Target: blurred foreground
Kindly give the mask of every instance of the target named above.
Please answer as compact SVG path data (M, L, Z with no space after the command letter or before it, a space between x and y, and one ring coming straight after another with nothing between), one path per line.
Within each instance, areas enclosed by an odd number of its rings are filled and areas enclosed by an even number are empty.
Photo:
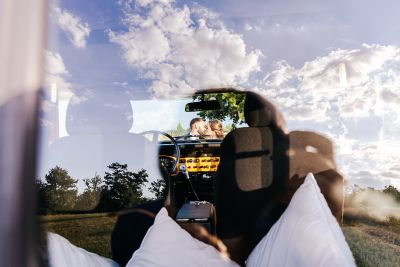
M393 218L383 221L364 215L356 215L346 211L344 216L345 220L342 228L356 261L358 266L400 266L400 220ZM117 218L103 213L97 213L95 214L59 215L49 215L41 217L44 227L48 230L59 234L67 238L74 244L87 250L103 256L111 258L111 234Z
M342 227L348 243L351 249L358 266L400 266L400 193L394 186L389 186L382 190L378 190L370 188L362 188L355 186L351 191L346 194L345 200L344 223Z
M349 213L345 213L345 221L342 229L358 266L400 266L400 219L396 219L392 217L386 220L378 220L375 218L364 215L356 215Z

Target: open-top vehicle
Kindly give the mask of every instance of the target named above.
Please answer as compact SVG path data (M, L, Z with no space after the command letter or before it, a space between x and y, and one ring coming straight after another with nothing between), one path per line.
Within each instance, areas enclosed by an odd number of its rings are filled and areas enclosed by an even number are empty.
M164 206L168 207L169 215L190 232L194 224L204 226L210 234L220 238L227 247L232 259L242 264L250 252L284 211L296 190L302 183L307 173L314 173L333 213L339 222L342 218L343 196L343 178L336 170L331 142L323 136L309 132L294 131L290 133L286 131L283 117L273 104L258 94L230 89L209 89L179 99L149 100L131 100L134 124L124 128L116 122L118 117L106 117L112 115L121 115L117 110L124 105L113 98L113 106L109 102L111 98L94 96L75 103L71 100L66 115L67 135L50 142L45 163L49 164L45 172L56 166L64 168L75 178L87 178L90 173L105 174L105 185L96 199L87 206L69 205L69 209L93 209L99 211L118 211L119 218L112 234L112 253L115 260L122 265L126 264L134 251L138 249L147 230L153 223L155 214ZM120 177L107 171L113 163L125 165L122 169L133 172L144 171L148 180L154 183L151 192L157 192L158 200L147 202L149 192L133 196L123 206L117 201L122 201L121 195L106 196L118 190L115 183ZM207 131L207 121L216 120L222 122L224 133L221 139L204 132L193 134L189 123L194 119L199 119ZM166 107L166 113L158 113ZM58 201L66 201L61 196ZM107 200L115 204L109 206ZM142 200L138 199L143 194Z
M157 232L155 247L168 255L176 250L182 253L171 257L172 264L203 249L186 250L177 232L197 246L240 264L265 256L262 263L272 259L288 259L292 266L315 266L304 260L313 259L333 263L330 257L345 254L350 266L354 265L349 245L358 264L371 261L365 255L378 255L371 262L398 262L396 242L398 221L398 136L399 132L398 105L399 48L392 43L395 3L358 5L335 3L290 5L256 1L248 3L234 1L228 5L212 2L127 0L106 2L56 1L41 0L34 4L18 0L6 0L0 9L0 63L0 144L0 266L32 266L56 262L70 266L86 264L77 254L60 252L78 251L87 256L92 252L110 258L123 265L144 251L152 233ZM153 231L160 221L167 222L175 231ZM163 254L151 250L146 259L164 261ZM367 21L378 9L388 20ZM221 88L196 91L192 88L211 88L216 86L246 88L250 91ZM349 184L344 198L344 180L335 163L336 159ZM345 225L339 226L343 219L343 198L347 206ZM371 201L375 193L391 201ZM335 141L339 152L335 158L331 141L326 136ZM337 250L323 247L341 241ZM366 224L377 220L382 224L381 228ZM198 261L205 264L210 257L202 255ZM277 106L287 115L288 129L282 114ZM293 129L306 129L322 132L327 136L313 132ZM281 241L280 246L270 240L271 236ZM382 213L382 222L379 214L368 214L372 210ZM158 237L168 245L158 246ZM367 31L360 31L360 24L368 27ZM45 240L38 251L36 243ZM371 34L376 26L380 34Z

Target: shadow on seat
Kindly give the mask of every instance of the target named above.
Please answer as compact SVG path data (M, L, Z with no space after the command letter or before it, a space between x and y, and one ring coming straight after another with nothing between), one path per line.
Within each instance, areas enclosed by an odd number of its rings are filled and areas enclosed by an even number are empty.
M141 169L151 170L155 168L158 173L158 161L157 157L150 141L138 134L128 133L132 125L132 109L127 97L119 95L114 91L103 91L99 90L86 95L74 95L71 99L68 106L66 118L66 129L69 136L62 137L56 140L50 147L46 162L47 170L59 166L67 170L72 177L76 179L91 178L97 174L103 176L109 165L115 162L128 165L128 169L135 172ZM154 158L154 162L150 159Z
M336 163L334 157L334 152L333 143L325 136L313 132L305 131L291 131L289 135L290 148L289 153L290 171L289 176L290 178L287 182L284 194L279 197L279 202L284 205L288 205L293 195L299 186L304 182L305 177L309 172L313 173L322 193L327 201L328 205L337 221L341 223L343 219L343 215L344 193L343 189L344 185L344 178L337 169Z
M343 177L336 169L332 142L324 136L312 132L302 131L294 131L288 134L285 130L285 123L282 115L271 102L253 92L247 92L244 106L245 120L249 127L236 129L227 135L221 145L221 160L215 183L217 226L217 233L227 247L233 260L243 265L249 254L259 241L263 238L285 210L291 200L293 195L303 182L307 173L312 172L333 214L340 223L342 219L343 203Z
M279 194L283 190L289 175L289 164L287 154L289 147L288 137L285 132L285 123L282 115L273 104L257 94L249 91L246 96L244 107L245 120L249 127L235 129L226 136L221 145L221 159L215 183L217 226L217 234L227 246L233 260L242 264L256 243L253 239L258 239L252 237L255 221L265 207L273 203ZM277 208L271 207L272 211ZM278 211L278 219L280 214Z

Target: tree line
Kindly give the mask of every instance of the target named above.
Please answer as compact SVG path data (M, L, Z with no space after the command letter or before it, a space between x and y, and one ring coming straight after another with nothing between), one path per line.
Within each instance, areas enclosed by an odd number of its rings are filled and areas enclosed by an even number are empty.
M77 187L78 180L71 177L67 170L59 166L55 166L45 175L44 180L36 180L37 192L38 192L39 214L47 214L67 212L90 211L99 212L120 210L125 208L129 208L136 205L151 200L143 195L143 190L148 181L148 175L144 169L134 172L128 170L128 165L115 162L106 167L108 168L103 177L97 174L90 178L83 179L85 186L83 192L79 194ZM165 196L165 182L159 180L151 182L149 191L154 193L156 199Z
M347 200L351 200L359 194L365 192L374 192L383 194L389 196L395 201L400 204L400 190L396 188L396 187L392 185L388 185L386 186L382 189L381 190L370 187L364 188L358 185L354 185L351 192L350 193L346 195Z

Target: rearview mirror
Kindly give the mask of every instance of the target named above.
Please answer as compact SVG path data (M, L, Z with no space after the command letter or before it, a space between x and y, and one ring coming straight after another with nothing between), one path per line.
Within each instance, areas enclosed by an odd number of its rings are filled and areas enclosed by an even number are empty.
M185 109L186 112L193 112L202 111L213 110L217 110L221 108L219 101L215 100L206 100L208 101L193 102L186 104Z

